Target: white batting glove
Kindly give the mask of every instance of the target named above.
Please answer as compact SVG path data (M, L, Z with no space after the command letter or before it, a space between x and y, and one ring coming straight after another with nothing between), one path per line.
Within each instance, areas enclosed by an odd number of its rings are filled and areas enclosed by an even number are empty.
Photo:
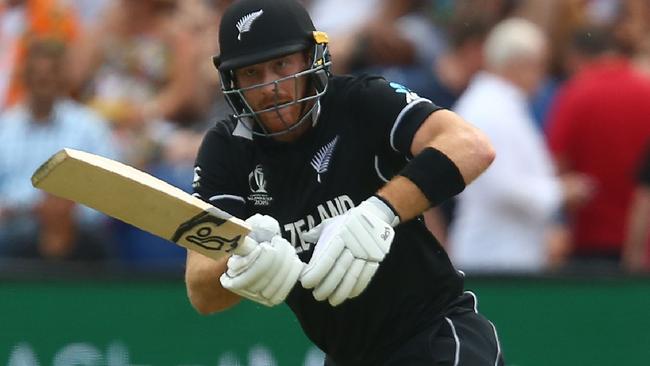
M390 207L374 195L344 214L324 221L313 229L303 235L304 240L317 243L312 258L302 272L300 281L305 288L309 289L314 288L313 295L316 300L321 301L327 299L332 306L337 306L347 299L355 297L362 293L367 286L377 270L380 263L389 251L395 234L393 227L399 224L399 218Z
M232 255L227 262L227 271L219 278L223 287L239 295L267 306L273 306L283 302L297 281L305 264L299 259L293 245L280 236L280 228L278 222L270 216L256 214L245 221L253 228L249 237L260 244L246 256Z

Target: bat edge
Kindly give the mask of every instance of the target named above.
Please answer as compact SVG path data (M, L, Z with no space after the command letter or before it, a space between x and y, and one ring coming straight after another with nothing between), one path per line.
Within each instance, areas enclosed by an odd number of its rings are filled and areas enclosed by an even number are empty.
M51 173L53 169L65 161L71 154L71 149L67 148L63 148L57 152L39 166L33 174L32 173L31 180L32 186L36 188L40 188L40 183L46 180L47 176Z

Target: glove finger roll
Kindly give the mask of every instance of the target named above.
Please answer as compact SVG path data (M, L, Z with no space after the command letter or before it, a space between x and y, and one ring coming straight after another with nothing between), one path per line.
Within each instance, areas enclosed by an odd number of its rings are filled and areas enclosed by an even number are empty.
M286 279L293 260L295 251L290 244L280 237L276 237L272 242L273 248L276 253L276 259L270 271L272 277L266 287L260 291L264 297L269 298L278 290Z
M257 302L269 307L273 306L278 304L273 304L272 302L265 298L259 295L259 293L250 291L245 289L239 289L241 290L233 291L239 295Z
M233 255L228 259L227 266L228 270L227 270L229 277L235 277L244 272L250 265L256 261L259 256L261 252L261 249L258 245L252 252L245 256Z
M275 256L270 253L273 250L268 243L263 243L259 245L260 253L255 262L246 270L236 276L230 276L233 280L232 285L238 288L248 288L253 291L252 286L256 281L264 282L268 282L268 279L264 278L269 269L273 264Z
M339 237L334 237L330 242L324 243L319 243L315 246L324 245L327 247L320 252L318 256L314 255L305 268L301 276L301 284L307 289L316 287L330 271L338 258L345 247L343 240Z
M365 289L376 272L380 264L373 262L366 262L364 267L359 275L356 283L349 296L349 298L353 298L361 294Z
M366 262L359 259L355 259L345 275L344 276L341 282L332 295L328 297L329 303L333 306L337 306L347 299L350 295Z
M296 257L291 261L291 265L286 277L279 289L276 292L276 293L269 296L269 300L274 304L278 304L286 299L286 298L293 288L298 279L303 268L305 264Z
M346 249L336 261L334 266L321 283L314 289L313 294L314 298L319 301L323 301L331 295L338 286L352 264L354 260L352 253Z

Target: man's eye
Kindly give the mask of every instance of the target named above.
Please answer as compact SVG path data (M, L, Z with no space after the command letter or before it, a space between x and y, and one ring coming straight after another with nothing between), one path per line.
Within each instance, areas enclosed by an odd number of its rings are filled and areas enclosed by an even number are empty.
M255 69L248 69L244 70L244 75L248 77L252 77L256 75L257 73Z
M280 68L284 68L288 66L289 64L289 63L286 59L282 59L277 62L277 66Z

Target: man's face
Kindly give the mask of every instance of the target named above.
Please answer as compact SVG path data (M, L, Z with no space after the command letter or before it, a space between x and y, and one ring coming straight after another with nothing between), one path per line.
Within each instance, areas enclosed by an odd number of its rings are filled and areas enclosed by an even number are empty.
M287 77L305 70L307 66L307 57L304 53L299 52L254 65L248 66L235 70L235 77L238 88L245 88L261 84L267 84L242 92L253 111L257 112L296 101L306 96L307 83L306 76L295 78L289 78L280 82L273 82L279 79ZM260 120L270 133L282 131L296 123L299 119L304 109L303 103L297 103L289 106L258 114Z
M46 57L36 57L28 62L25 77L25 85L30 96L37 101L50 101L54 99L58 96L63 85L62 80L62 69L60 61Z
M520 87L526 94L531 95L535 93L545 78L547 73L548 50L545 46L535 51L532 51L525 55L517 57L507 64L504 69L508 79Z
M546 46L536 54L531 56L530 60L527 60L528 64L525 70L523 78L525 79L525 89L531 94L537 91L546 76L549 56L548 50Z

